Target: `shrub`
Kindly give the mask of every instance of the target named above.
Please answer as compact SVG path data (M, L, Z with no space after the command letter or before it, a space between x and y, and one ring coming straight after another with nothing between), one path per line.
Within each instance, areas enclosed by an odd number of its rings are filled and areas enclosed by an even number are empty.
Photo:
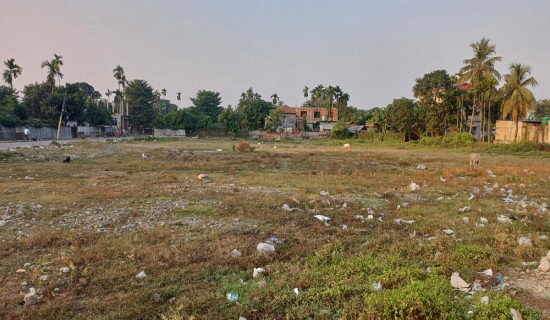
M330 137L334 139L345 139L351 137L351 133L350 133L348 128L344 122L343 121L339 121L334 127L332 131L330 133Z
M237 147L237 150L240 152L244 152L253 151L254 149L253 145L252 147L248 142L240 142Z
M471 134L467 133L452 133L445 136L435 137L425 137L421 138L418 142L419 145L431 146L435 146L443 148L452 148L465 147L470 146L475 143L475 138Z

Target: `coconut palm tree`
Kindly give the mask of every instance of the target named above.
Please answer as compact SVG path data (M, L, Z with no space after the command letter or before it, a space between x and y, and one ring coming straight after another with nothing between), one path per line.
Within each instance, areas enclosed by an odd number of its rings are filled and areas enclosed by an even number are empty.
M530 86L534 87L538 85L537 81L532 77L530 77L531 71L531 67L516 63L512 63L509 68L509 74L505 75L505 84L500 90L500 95L503 99L501 109L504 118L511 114L512 116L515 127L514 141L517 141L519 118L527 115L528 110L536 105L536 101L533 94L526 86Z
M277 102L280 100L277 94L275 93L271 96L273 105L277 105Z
M178 109L180 108L181 94L181 92L177 92Z
M23 68L16 64L14 58L12 58L5 61L4 64L7 68L3 73L3 78L5 82L9 84L12 89L13 89L13 80L17 78L22 72Z
M495 54L495 45L489 44L490 40L483 37L479 42L471 43L470 46L474 52L474 57L463 61L465 65L460 71L462 75L461 82L469 82L474 91L474 98L472 110L472 114L469 132L471 135L476 106L478 98L477 90L480 83L485 79L501 80L501 76L494 66L497 61L501 61L503 58L496 56L490 57Z
M55 54L54 53L54 57L55 58L50 61L46 60L41 63L41 68L47 67L48 69L48 73L46 83L48 83L51 87L53 92L55 85L55 77L58 77L59 81L59 85L60 85L60 81L63 76L63 75L60 71L60 67L63 65L62 56Z
M304 96L304 98L307 98L308 97L309 89L307 86L304 86L303 92Z
M122 67L119 65L117 65L113 71L113 75L115 79L116 79L119 85L119 91L122 84L126 85L125 84L125 75L123 67Z

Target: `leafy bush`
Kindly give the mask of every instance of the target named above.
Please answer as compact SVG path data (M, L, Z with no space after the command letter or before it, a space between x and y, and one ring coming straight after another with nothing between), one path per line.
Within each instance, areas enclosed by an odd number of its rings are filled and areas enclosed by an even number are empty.
M432 146L440 147L445 148L454 148L472 146L475 142L475 138L471 134L467 133L452 133L445 136L433 137L425 137L421 138L418 142L419 145Z
M394 132L381 132L379 133L371 131L366 131L368 132L359 132L358 135L358 139L363 142L373 142L394 143L401 143L402 141L402 134Z
M21 120L16 116L12 114L0 114L0 125L2 125L8 127L14 127L18 126L21 122Z
M550 144L544 143L537 143L529 141L522 141L517 143L505 144L496 144L490 149L487 151L502 154L527 154L541 152L550 152Z
M344 122L343 121L339 121L334 127L332 131L330 133L330 137L334 139L345 139L351 137L351 133L350 133L348 128Z

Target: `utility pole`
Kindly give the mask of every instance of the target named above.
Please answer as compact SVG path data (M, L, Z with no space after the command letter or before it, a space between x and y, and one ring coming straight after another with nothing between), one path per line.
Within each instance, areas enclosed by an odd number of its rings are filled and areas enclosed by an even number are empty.
M63 102L62 107L61 113L59 119L58 127L57 131L56 140L59 140L59 136L61 124L63 112L64 112L66 96L66 90L65 90Z

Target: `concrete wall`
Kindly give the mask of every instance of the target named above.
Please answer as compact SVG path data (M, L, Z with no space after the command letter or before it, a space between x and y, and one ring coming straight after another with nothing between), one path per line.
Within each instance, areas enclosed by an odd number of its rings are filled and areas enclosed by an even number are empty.
M550 143L550 125L524 122L520 121L518 127L517 141L526 140L541 143ZM510 120L497 120L496 125L495 143L510 143L514 141L515 127L514 122Z
M163 129L154 129L154 136L157 137L185 137L186 135L186 131L183 129L179 130Z

